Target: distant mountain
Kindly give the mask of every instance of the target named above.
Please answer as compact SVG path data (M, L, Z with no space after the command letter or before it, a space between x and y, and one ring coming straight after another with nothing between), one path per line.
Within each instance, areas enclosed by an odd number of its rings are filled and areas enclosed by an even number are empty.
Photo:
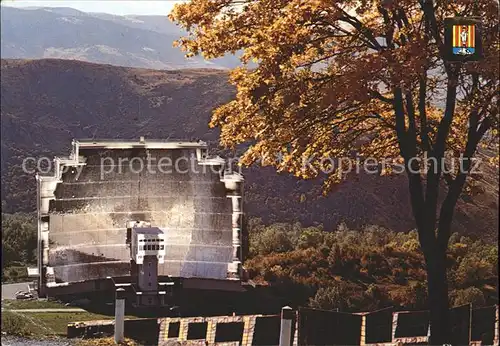
M177 140L205 140L217 151L219 135L218 129L208 129L208 123L213 109L234 97L234 88L229 85L227 71L207 70L160 71L95 64L64 60L1 60L1 145L2 201L7 203L3 211L10 212L35 210L35 175L22 173L23 158L68 154L72 138L110 138L137 139L141 136ZM260 217L266 222L299 221L306 225L322 223L328 231L344 220L351 227L376 224L398 231L407 231L415 227L409 203L407 178L403 175L381 177L377 175L360 175L340 185L327 197L321 196L321 183L315 180L303 181L286 174L278 174L272 168L255 166L245 170L245 211L249 216ZM486 166L485 180L473 200L463 198L458 206L452 231L477 235L490 239L498 239L498 170Z
M239 60L234 56L227 56L208 62L201 57L186 59L181 49L172 47L173 41L184 35L184 31L169 20L166 15L142 16L119 16L101 13L88 13L69 8L27 8L21 9L2 6L1 15L1 57L30 59L51 58L69 59L122 66L159 69L204 68L226 69L238 66Z

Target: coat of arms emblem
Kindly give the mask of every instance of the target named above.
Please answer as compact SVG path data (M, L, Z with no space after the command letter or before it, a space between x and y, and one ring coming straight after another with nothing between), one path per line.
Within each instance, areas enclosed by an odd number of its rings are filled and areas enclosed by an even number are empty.
M453 54L458 55L471 55L475 53L475 25L453 25Z

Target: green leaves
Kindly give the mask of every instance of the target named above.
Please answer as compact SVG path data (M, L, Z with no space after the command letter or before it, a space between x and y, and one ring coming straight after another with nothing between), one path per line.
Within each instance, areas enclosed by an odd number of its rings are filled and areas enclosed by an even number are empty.
M13 262L20 262L26 264L30 263L31 264L36 261L35 251L37 247L37 225L35 215L31 214L18 213L14 214L6 214L2 213L2 244L3 264L4 266L8 266Z

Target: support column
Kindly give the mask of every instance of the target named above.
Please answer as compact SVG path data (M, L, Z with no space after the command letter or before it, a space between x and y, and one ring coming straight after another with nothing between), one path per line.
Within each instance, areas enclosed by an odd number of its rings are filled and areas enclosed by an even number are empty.
M160 325L159 337L158 338L159 343L168 339L168 332L169 328L170 318L159 318L158 321Z
M398 312L394 312L396 313L393 313L392 328L392 343L395 343L395 335L397 327L398 321Z
M125 305L125 291L122 287L116 290L115 314L114 340L116 344L122 343L124 340L124 327Z
M299 317L297 313L296 315L297 317L295 323L295 330L293 338L293 346L299 346L298 336L299 330Z
M180 322L179 330L179 334L178 341L185 341L187 340L189 321L189 319L181 319Z
M251 346L253 341L253 336L255 329L256 320L257 316L246 316L243 318L244 324L244 328L242 342L242 346Z
M469 304L469 315L468 332L468 344L471 345L472 339L472 322L473 308L472 304Z
M206 343L207 341L209 345L215 344L216 332L217 322L215 319L211 318L207 320L207 326Z
M496 346L500 344L500 322L499 309L499 305L496 305L495 322L495 327L493 345L495 345Z
M364 314L360 316L362 317L361 323L360 346L362 346L366 345L366 317L368 317Z
M279 346L292 346L292 331L293 315L293 311L291 307L287 306L282 308L281 315L281 320L280 335Z
M228 278L240 280L242 274L242 264L243 260L242 255L242 233L243 213L242 209L243 179L242 175L238 173L228 173L220 180L225 183L227 197L231 199L232 211L232 233L233 257L232 262L228 266Z
M233 250L232 269L232 273L235 278L240 278L241 274L242 258L241 259L242 251L241 253L242 245L242 236L241 232L242 214L241 208L242 196L230 196L232 203L232 240Z

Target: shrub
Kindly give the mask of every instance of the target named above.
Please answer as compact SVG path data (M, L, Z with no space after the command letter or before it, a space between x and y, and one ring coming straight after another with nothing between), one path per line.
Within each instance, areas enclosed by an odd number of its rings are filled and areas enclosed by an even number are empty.
M427 309L427 299L425 263L418 245L418 236L416 232L398 233L383 230L377 227L366 227L362 231L350 230L341 225L339 230L331 232L322 231L320 227L303 228L298 224L274 224L266 227L258 220L252 226L255 233L250 235L254 257L248 259L245 264L249 274L249 278L258 282L267 281L274 295L297 306L307 301L313 307L325 309L334 308L368 310L389 305L399 305L404 308ZM481 287L494 286L497 278L498 252L496 244L489 244L453 234L447 260L450 290L464 289L472 286ZM481 297L478 291L464 292L458 290L449 303L469 301L472 293L476 304L481 304L484 298L489 303L494 304L487 295ZM346 295L341 296L340 280L350 287ZM377 286L365 287L371 283L377 283ZM469 296L469 300L465 299L465 295Z
M420 247L420 244L418 240L416 239L409 239L409 240L405 242L402 246L402 249L405 251L411 252L415 252L419 251Z
M286 225L280 224L274 224L255 234L250 234L250 254L253 256L258 255L265 255L273 253L277 253L290 251L294 249L296 244L296 236L291 232L290 228L287 229Z
M298 240L297 248L302 249L306 249L312 247L319 247L323 243L324 237L325 232L323 230L313 227L302 230Z
M455 278L456 284L460 287L467 287L476 284L481 281L490 279L494 277L494 270L492 264L485 259L479 257L475 255L471 255L466 257L462 259L455 273Z
M309 300L309 306L313 308L327 310L332 310L339 309L339 311L343 311L351 307L351 303L348 298L350 295L345 284L341 282L336 282L338 283L334 283L330 286L318 289L314 297Z
M22 336L23 337L31 335L26 319L21 316L9 311L2 311L1 327L2 333L6 333L8 335Z
M2 262L3 267L12 265L12 262L34 263L36 258L33 255L34 251L37 247L37 227L36 216L33 214L23 214L25 213L8 214L2 213Z
M378 286L374 284L370 284L366 290L363 294L365 299L363 307L366 307L365 310L374 310L382 307L387 305L388 299L387 293L382 289Z
M342 255L341 250L338 244L335 244L333 248L330 252L327 259L329 266L329 267L332 272L333 273L337 273L341 271L342 265Z
M393 268L392 270L392 274L394 278L394 282L401 285L406 284L407 280L405 272L400 268Z
M95 339L86 339L78 340L76 344L76 346L115 346L116 344L114 340L114 338L97 338ZM125 340L118 345L125 346L138 346L139 344L133 340L131 339L125 338ZM173 343L172 343L172 345L178 345Z
M453 291L450 295L453 303L452 304L454 307L459 306L467 304L473 304L474 307L480 307L485 305L486 301L484 295L481 290L475 287L469 287L469 288L457 290Z
M417 309L422 309L427 308L428 294L426 286L426 284L421 282L418 282L410 284L409 291L409 295L413 297L414 298L413 307Z

